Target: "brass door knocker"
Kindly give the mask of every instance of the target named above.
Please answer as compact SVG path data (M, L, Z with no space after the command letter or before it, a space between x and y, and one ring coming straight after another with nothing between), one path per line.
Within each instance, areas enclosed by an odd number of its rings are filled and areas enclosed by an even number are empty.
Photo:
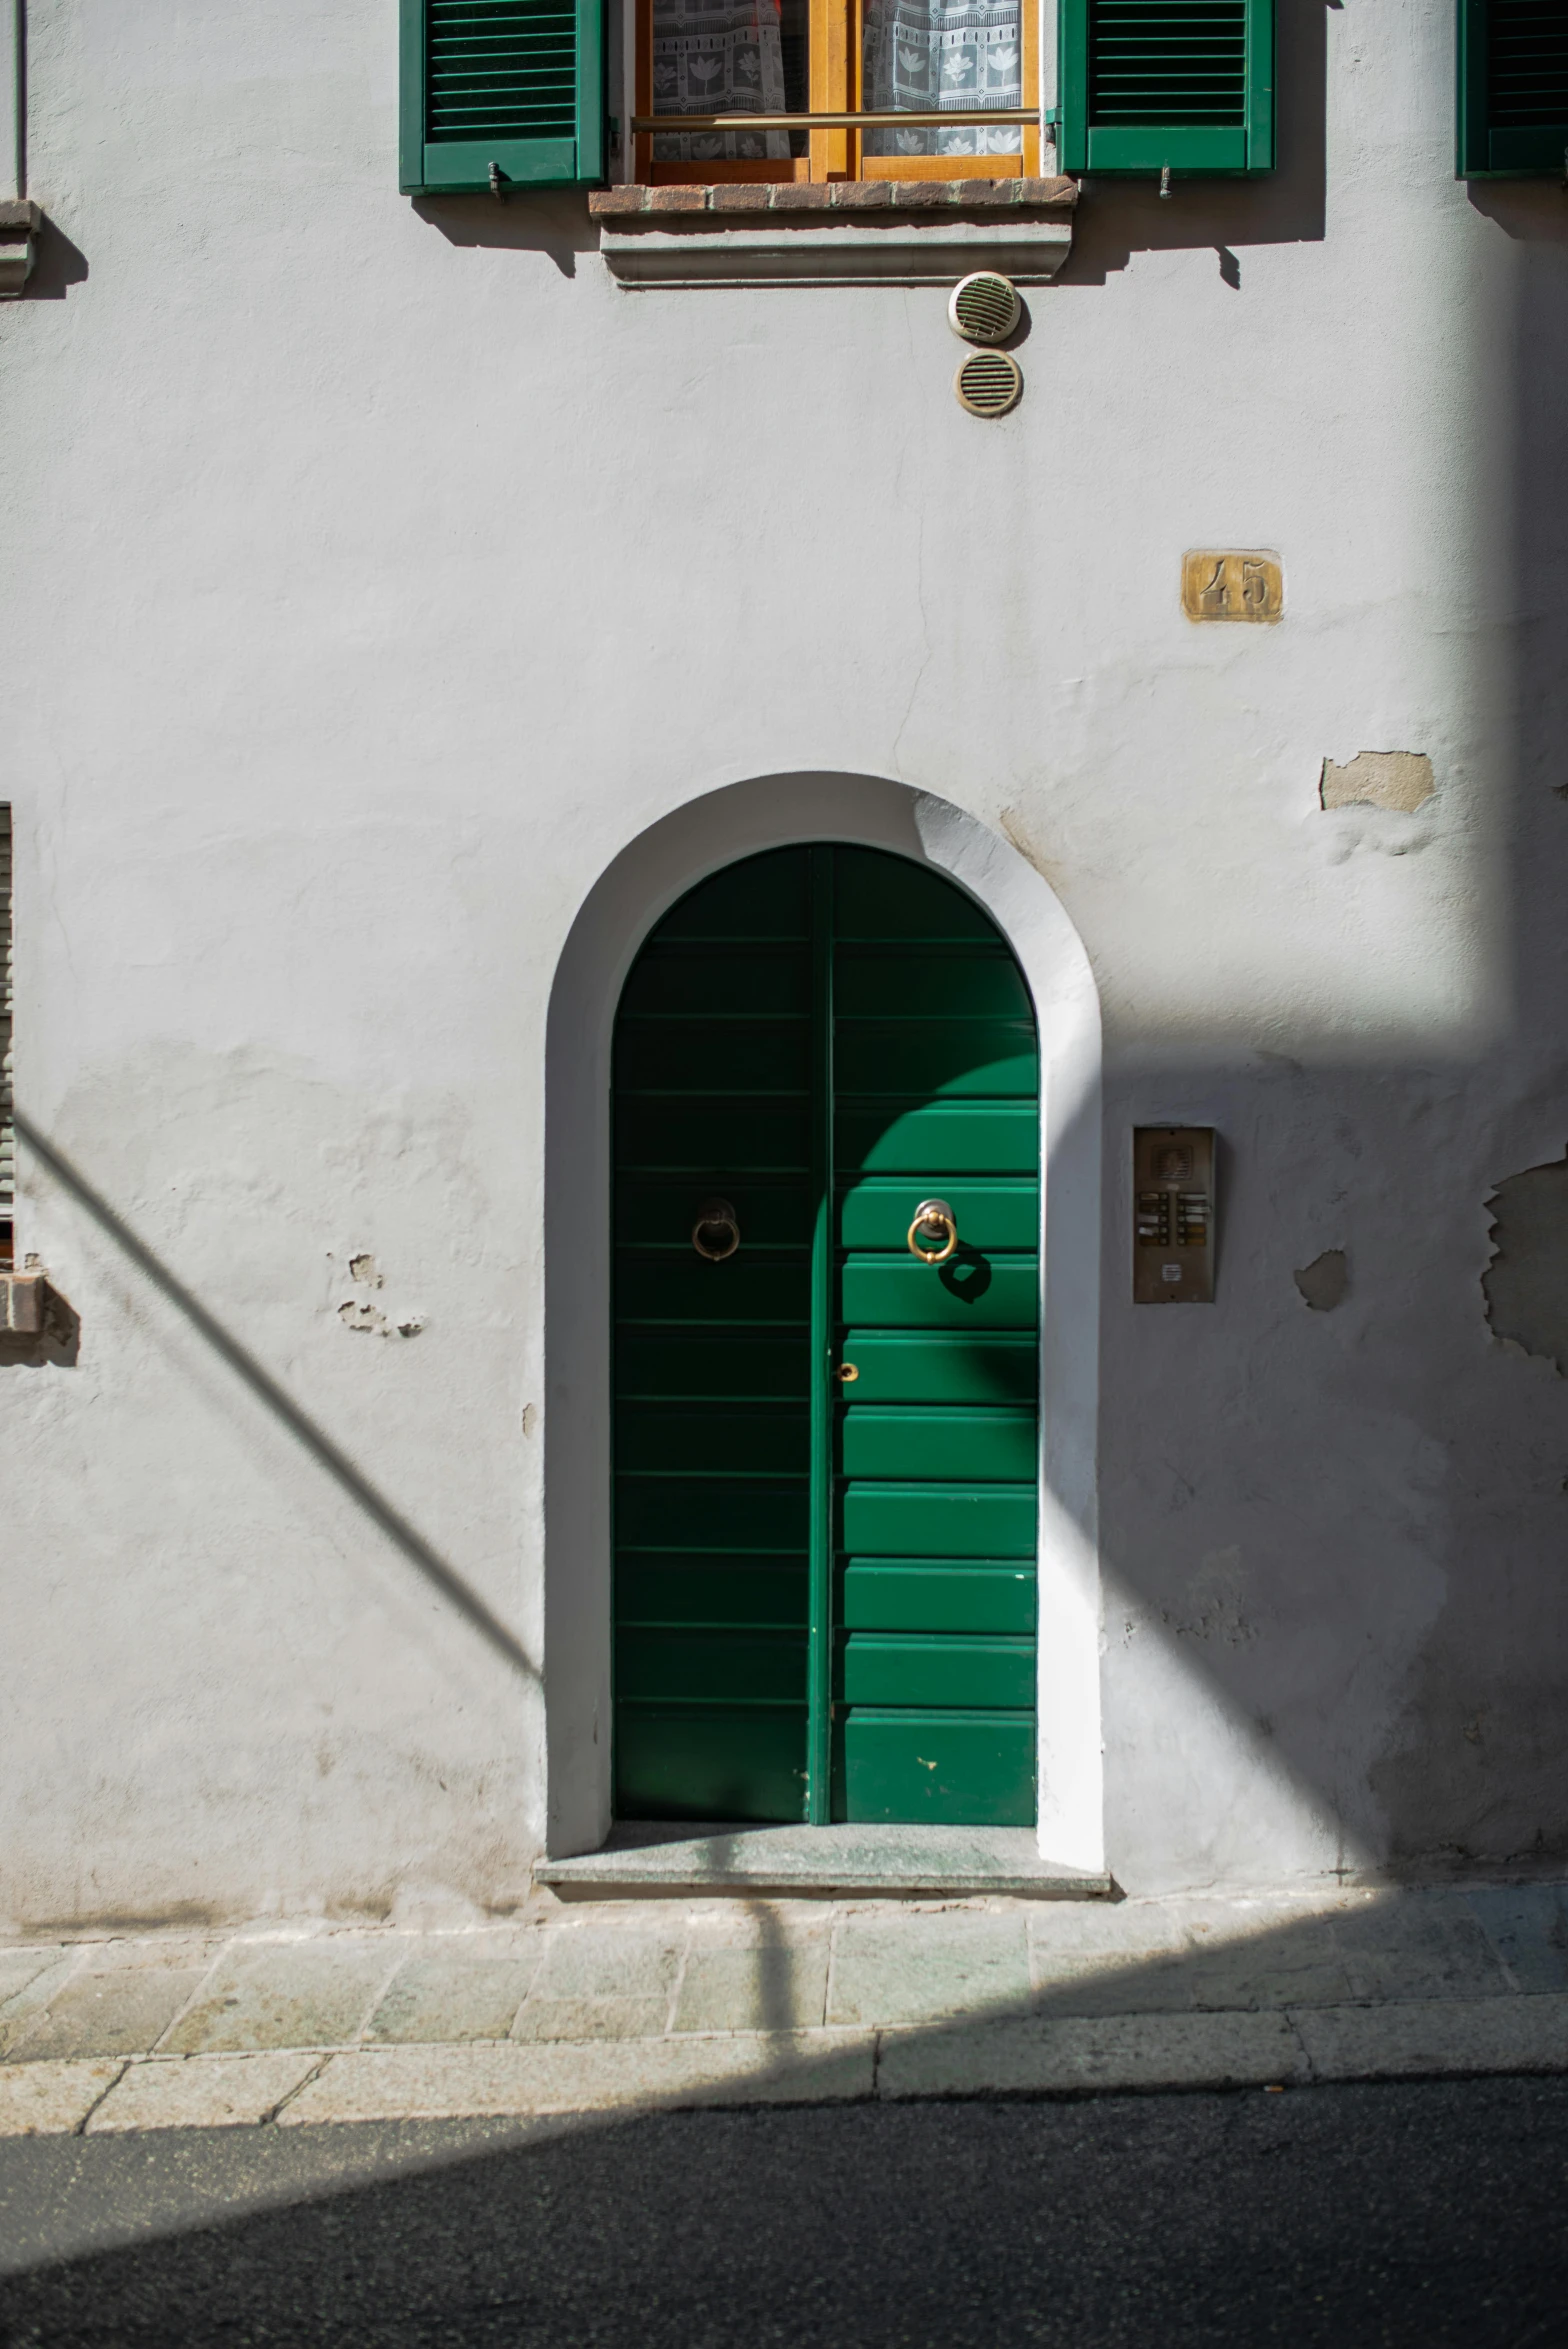
M725 1260L736 1252L740 1244L740 1234L735 1208L731 1202L721 1197L712 1197L699 1203L691 1237L694 1250L706 1260L716 1262Z
M918 1206L907 1236L909 1249L920 1261L929 1264L942 1264L953 1255L958 1245L958 1232L954 1210L945 1200L928 1198Z

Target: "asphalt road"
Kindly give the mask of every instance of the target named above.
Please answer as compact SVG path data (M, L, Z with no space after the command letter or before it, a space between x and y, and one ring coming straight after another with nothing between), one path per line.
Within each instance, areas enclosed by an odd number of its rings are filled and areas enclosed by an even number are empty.
M1170 2349L1182 2344L1411 2345L1411 2349L1568 2349L1568 2080L1522 2079L1013 2104L943 2104L692 2114L593 2123L216 2130L0 2143L0 2342L8 2349L95 2344L318 2344L337 2349L497 2349L500 2344L570 2344L572 2349L763 2349L772 2344L1063 2345L1063 2349Z

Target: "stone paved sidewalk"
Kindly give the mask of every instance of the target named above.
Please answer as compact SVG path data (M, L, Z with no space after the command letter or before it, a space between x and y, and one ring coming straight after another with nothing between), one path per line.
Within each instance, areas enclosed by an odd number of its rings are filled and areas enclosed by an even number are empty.
M632 1901L564 1905L541 1893L513 1922L444 1932L257 1926L241 1932L0 1945L0 2133L622 2109L634 2105L1245 2084L1485 2071L1568 2070L1568 1885L1401 1891L1362 1890L1111 1902L1045 1902L992 1897L940 1902Z

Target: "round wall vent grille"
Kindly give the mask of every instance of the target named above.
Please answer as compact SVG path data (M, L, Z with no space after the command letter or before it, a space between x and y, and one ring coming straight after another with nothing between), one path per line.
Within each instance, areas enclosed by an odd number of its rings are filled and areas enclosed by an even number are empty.
M955 287L948 306L950 324L959 335L975 344L1001 343L1017 326L1021 310L1020 298L1012 282L1003 274L980 270L964 277Z
M1021 394L1023 377L1017 364L1010 355L997 350L975 351L963 361L956 374L954 388L960 405L976 416L997 417L1005 414L1015 405Z

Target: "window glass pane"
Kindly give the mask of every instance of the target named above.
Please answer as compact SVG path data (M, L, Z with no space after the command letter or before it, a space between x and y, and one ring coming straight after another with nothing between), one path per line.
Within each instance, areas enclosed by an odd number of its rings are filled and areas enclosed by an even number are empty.
M806 0L653 0L653 110L656 115L707 114L734 111L769 113L806 110ZM788 160L796 146L804 153L804 134L757 131L655 133L652 150L655 161Z
M1022 107L1021 0L864 0L863 106L869 111L998 108ZM1015 125L951 129L872 130L864 133L864 152L879 156L1014 155L1021 153L1021 129Z

